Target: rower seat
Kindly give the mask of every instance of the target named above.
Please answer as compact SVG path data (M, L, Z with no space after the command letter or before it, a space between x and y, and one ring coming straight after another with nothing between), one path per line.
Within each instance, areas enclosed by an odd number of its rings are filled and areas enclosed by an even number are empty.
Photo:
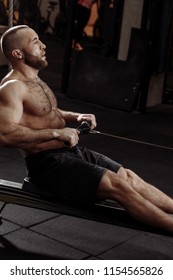
M57 200L57 198L55 195L55 194L41 188L35 184L31 182L30 178L29 177L25 177L23 182L22 189L23 190L30 193L38 195L41 199L44 199L55 202L55 203L59 203ZM115 208L117 209L124 210L124 209L118 202L107 199L103 200L102 200L95 202L95 206L99 205L100 206ZM61 203L63 202L59 202Z

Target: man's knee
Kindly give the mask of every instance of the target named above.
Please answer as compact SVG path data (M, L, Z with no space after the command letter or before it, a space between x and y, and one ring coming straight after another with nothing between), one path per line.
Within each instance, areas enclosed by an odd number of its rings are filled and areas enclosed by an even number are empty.
M143 179L142 179L135 173L131 170L130 169L126 169L122 167L121 167L118 172L117 174L129 183L131 186L132 187L137 191L139 191L141 187L143 184L140 183L144 183Z
M119 197L121 200L123 196L124 198L129 195L132 190L132 189L129 183L127 182L125 176L124 178L122 177L117 173L107 170L104 174L100 182L97 192L97 197L102 198L115 199L119 200Z

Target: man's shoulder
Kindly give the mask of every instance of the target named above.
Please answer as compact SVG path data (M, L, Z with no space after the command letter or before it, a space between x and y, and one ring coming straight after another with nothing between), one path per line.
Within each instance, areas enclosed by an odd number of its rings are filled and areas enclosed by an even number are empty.
M24 98L24 94L26 90L25 89L25 84L21 81L16 79L12 79L6 78L4 79L3 79L0 85L0 97L1 101L4 100L10 100L14 98L21 99L21 98L23 99Z
M24 87L25 85L25 83L24 82L19 80L15 78L6 77L3 79L2 80L0 84L0 88L3 89L7 88L11 88L13 87L14 89L20 87Z
M15 86L19 85L17 86L22 86L23 82L22 81L19 77L19 76L16 72L16 71L12 69L11 72L10 70L8 74L7 72L7 74L1 81L0 86L3 85L11 85Z

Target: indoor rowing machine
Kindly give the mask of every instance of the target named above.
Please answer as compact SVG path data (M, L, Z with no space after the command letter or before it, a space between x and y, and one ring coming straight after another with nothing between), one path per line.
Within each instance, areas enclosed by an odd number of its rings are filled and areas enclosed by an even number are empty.
M97 134L110 137L113 138L125 141L127 141L131 142L145 145L150 146L157 148L165 149L168 150L173 151L173 147L162 145L152 143L135 139L121 136L108 133L103 132L93 129L90 128L90 123L88 121L84 121L77 129L79 130L81 134Z
M5 203L1 206L0 213L1 214L6 204L9 203L16 204L33 208L40 209L57 213L67 215L88 219L121 226L128 227L151 232L167 235L170 234L150 227L133 219L122 206L117 203L116 201L108 200L97 201L93 206L87 207L79 206L71 204L66 204L58 200L55 195L48 192L30 182L29 178L25 178L23 184L21 184L14 182L0 179L0 201ZM89 122L84 122L77 128L81 134L88 133L94 133L90 128Z
M110 220L111 214L107 212L113 211L117 212L125 212L125 209L115 202L108 200L96 202L93 206L89 208L85 207L77 207L76 205L66 204L66 205L57 199L54 194L52 194L33 184L29 180L29 178L25 178L23 184L21 184L10 181L0 179L0 201L4 202L0 210L0 215L4 208L7 203L11 203L30 207L45 210L63 214L81 217L89 219L98 219L96 220L111 222ZM86 133L90 130L88 122L83 122L77 129L82 134ZM119 214L113 214L117 216Z
M0 201L4 202L0 210L0 214L7 203L18 204L18 205L27 206L33 208L40 209L57 213L89 219L91 219L109 223L113 223L112 218L117 217L121 212L125 214L126 210L116 202L109 200L99 201L95 203L92 207L86 207L78 206L71 204L65 204L59 201L55 196L48 192L43 190L39 187L31 183L28 178L25 178L23 184L16 183L11 181L3 180L0 179Z
M15 204L32 208L48 211L64 215L72 216L85 219L96 221L109 224L121 226L122 227L131 228L143 231L166 235L171 236L168 232L163 231L148 226L138 221L134 220L120 204L115 201L109 200L105 200L97 201L94 205L89 207L77 206L73 204L66 204L58 200L55 196L48 192L43 190L39 187L30 183L29 179L25 177L23 184L21 184L14 182L0 179L0 201L4 202L0 210L0 214L2 214L4 208L8 203ZM0 221L2 224L2 218Z

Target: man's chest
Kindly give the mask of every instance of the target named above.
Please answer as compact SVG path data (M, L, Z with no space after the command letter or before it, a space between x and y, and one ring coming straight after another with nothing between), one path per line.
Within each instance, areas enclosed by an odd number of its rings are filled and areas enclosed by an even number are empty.
M56 99L54 95L50 89L46 84L42 82L37 83L33 82L28 82L26 83L27 91L27 95L26 99L24 103L24 108L25 112L36 115L44 115L45 113L49 113L52 109L57 107L57 103Z

